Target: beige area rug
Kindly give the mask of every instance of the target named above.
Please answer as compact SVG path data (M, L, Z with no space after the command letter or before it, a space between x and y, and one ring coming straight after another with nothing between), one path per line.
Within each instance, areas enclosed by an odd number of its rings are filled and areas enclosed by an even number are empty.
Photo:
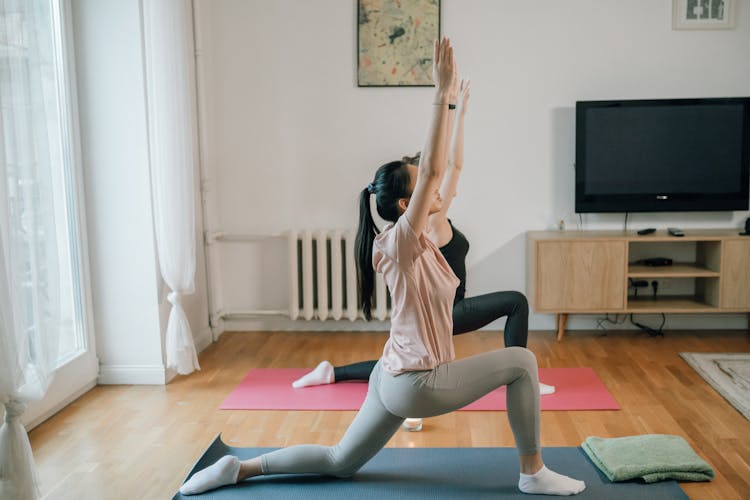
M694 369L718 392L750 421L750 353L680 353L681 357Z

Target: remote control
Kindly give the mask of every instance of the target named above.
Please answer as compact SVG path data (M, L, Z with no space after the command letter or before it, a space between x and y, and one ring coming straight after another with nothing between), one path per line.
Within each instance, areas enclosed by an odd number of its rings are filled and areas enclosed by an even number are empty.
M654 233L657 230L654 228L646 228L638 231L637 232L638 235L646 235Z
M677 237L681 237L685 236L685 233L681 230L677 228L668 228L668 233L672 236Z

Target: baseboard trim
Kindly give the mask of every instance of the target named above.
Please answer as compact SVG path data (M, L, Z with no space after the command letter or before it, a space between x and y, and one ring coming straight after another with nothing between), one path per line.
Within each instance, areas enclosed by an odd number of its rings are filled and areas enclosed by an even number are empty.
M335 321L303 320L294 320L282 318L264 318L250 319L236 318L223 320L223 331L308 331L312 332L323 331L389 331L390 323L386 321L358 321L353 322L346 320ZM748 328L748 313L680 314L668 313L666 319L665 330L731 330ZM579 314L570 314L566 330L597 330L596 319L604 315ZM556 330L555 315L543 314L532 314L529 319L529 331ZM661 314L649 314L638 315L644 323L658 325L661 321ZM617 325L607 325L606 330L639 330L626 321ZM501 318L482 328L482 330L504 330L505 319ZM214 338L218 340L219 334Z
M161 365L100 365L98 381L98 385L165 385L167 376L165 367Z
M207 326L194 340L195 344L196 352L200 353L211 344L213 343L213 332L211 328Z

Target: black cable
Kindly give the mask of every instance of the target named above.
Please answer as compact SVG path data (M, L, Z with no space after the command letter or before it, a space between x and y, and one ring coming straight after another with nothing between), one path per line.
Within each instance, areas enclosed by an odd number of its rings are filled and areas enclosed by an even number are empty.
M582 214L580 213L577 215L579 216L580 228L582 231L583 229L583 223Z
M656 329L650 327L634 321L633 317L634 315L632 312L630 315L630 322L635 326L647 333L652 337L659 336L664 336L663 332L663 328L666 321L666 317L664 313L661 313L662 319L660 326Z
M607 313L605 317L597 319L597 329L607 330L603 325L605 323L609 323L615 325L623 324L627 319L627 315L624 315L623 319L619 321L619 314L615 314L615 319L613 320L609 318L609 313Z
M628 213L629 212L625 212L624 226L624 230L625 232L627 231Z

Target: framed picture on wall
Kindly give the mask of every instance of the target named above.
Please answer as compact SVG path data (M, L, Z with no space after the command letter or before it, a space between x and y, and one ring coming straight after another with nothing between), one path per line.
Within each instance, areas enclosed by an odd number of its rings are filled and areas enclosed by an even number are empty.
M432 76L433 42L440 37L440 0L358 0L358 87L376 86L433 86Z
M734 16L735 0L673 0L673 15L672 28L677 30L734 29L735 21Z

